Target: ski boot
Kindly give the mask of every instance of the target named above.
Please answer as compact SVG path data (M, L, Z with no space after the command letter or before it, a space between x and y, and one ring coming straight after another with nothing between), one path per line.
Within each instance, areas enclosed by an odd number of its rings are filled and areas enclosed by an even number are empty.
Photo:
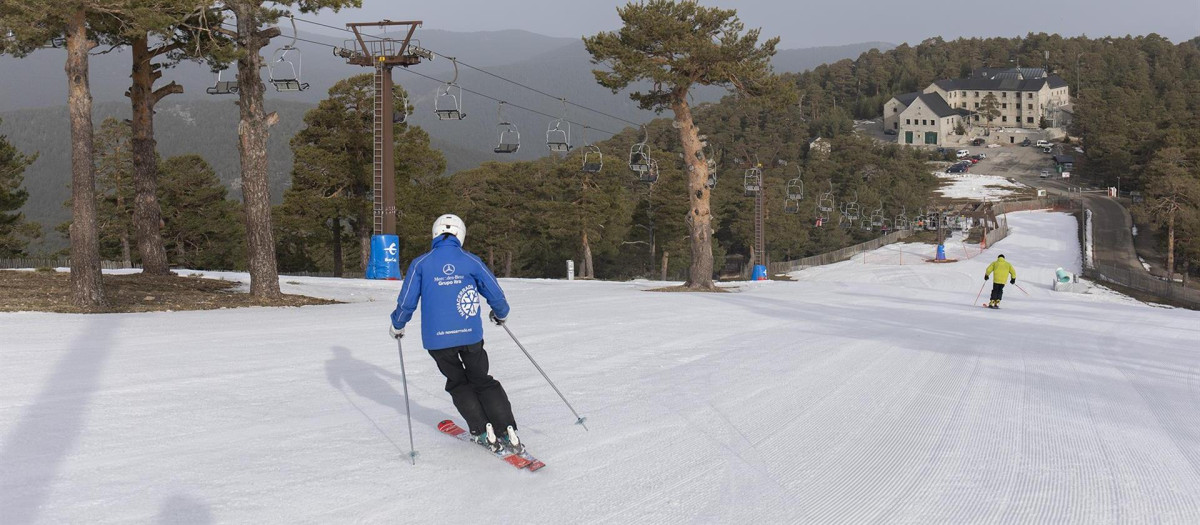
M487 423L485 432L476 435L472 435L472 440L476 443L487 448L494 453L498 452L504 447L500 440L496 435L491 424Z
M500 438L502 445L516 454L520 454L524 452L525 448L521 442L512 426L508 426L505 435Z

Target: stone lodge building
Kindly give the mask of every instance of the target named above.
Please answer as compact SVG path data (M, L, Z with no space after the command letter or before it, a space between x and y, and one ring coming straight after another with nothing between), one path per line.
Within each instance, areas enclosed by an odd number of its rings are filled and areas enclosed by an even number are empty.
M996 128L1039 129L1043 117L1050 127L1061 127L1069 109L1070 100L1067 84L1060 76L1046 73L1043 68L981 68L973 72L969 78L937 80L921 92L909 93L895 96L884 105L884 129L896 134L900 144L947 145L947 140L960 123L969 133L973 127L987 124L977 113L985 97L990 93L996 98L999 115L990 124Z

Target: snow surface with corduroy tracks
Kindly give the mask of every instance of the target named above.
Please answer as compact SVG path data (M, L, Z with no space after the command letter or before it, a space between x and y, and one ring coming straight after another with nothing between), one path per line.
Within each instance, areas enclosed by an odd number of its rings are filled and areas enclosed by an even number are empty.
M1080 269L1076 221L1060 212L1009 213L1012 235L981 253L965 246L957 263L930 264L932 245L894 245L833 265L794 272L791 281L722 283L733 293L660 293L647 290L677 283L500 279L513 308L508 325L588 422L586 432L503 330L488 324L484 332L494 374L507 388L528 449L549 465L537 473L517 470L436 430L439 420L460 419L415 328L403 340L417 457L411 466L397 346L385 329L400 283L342 279L282 277L284 291L346 301L328 306L100 315L0 313L0 523L1081 523L1200 523L1200 313L1144 304L1097 287L1085 295L1050 291L1055 268ZM1000 311L985 309L984 268L1000 252L1015 266L1023 292L1009 285ZM203 272L208 276L247 281L245 274Z

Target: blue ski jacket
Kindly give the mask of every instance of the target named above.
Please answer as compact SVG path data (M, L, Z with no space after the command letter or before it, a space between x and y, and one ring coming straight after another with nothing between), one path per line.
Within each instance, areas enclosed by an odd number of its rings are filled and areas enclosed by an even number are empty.
M463 250L457 238L450 234L432 240L432 250L418 257L409 265L395 309L391 315L392 325L397 329L405 328L420 301L422 317L422 343L427 350L435 350L478 343L483 339L481 304L481 295L499 318L507 318L510 308L501 288L496 279L479 258Z

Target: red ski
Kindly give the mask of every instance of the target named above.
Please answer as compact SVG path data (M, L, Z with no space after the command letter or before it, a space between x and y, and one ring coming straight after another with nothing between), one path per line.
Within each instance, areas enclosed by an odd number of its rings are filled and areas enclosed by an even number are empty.
M496 452L492 451L485 446L480 446L496 457L519 469L523 469L527 468L531 471L535 471L541 469L545 464L524 451L516 453L510 449L506 448ZM460 427L451 420L444 420L438 424L439 431L463 441L478 445L472 438L468 432Z

